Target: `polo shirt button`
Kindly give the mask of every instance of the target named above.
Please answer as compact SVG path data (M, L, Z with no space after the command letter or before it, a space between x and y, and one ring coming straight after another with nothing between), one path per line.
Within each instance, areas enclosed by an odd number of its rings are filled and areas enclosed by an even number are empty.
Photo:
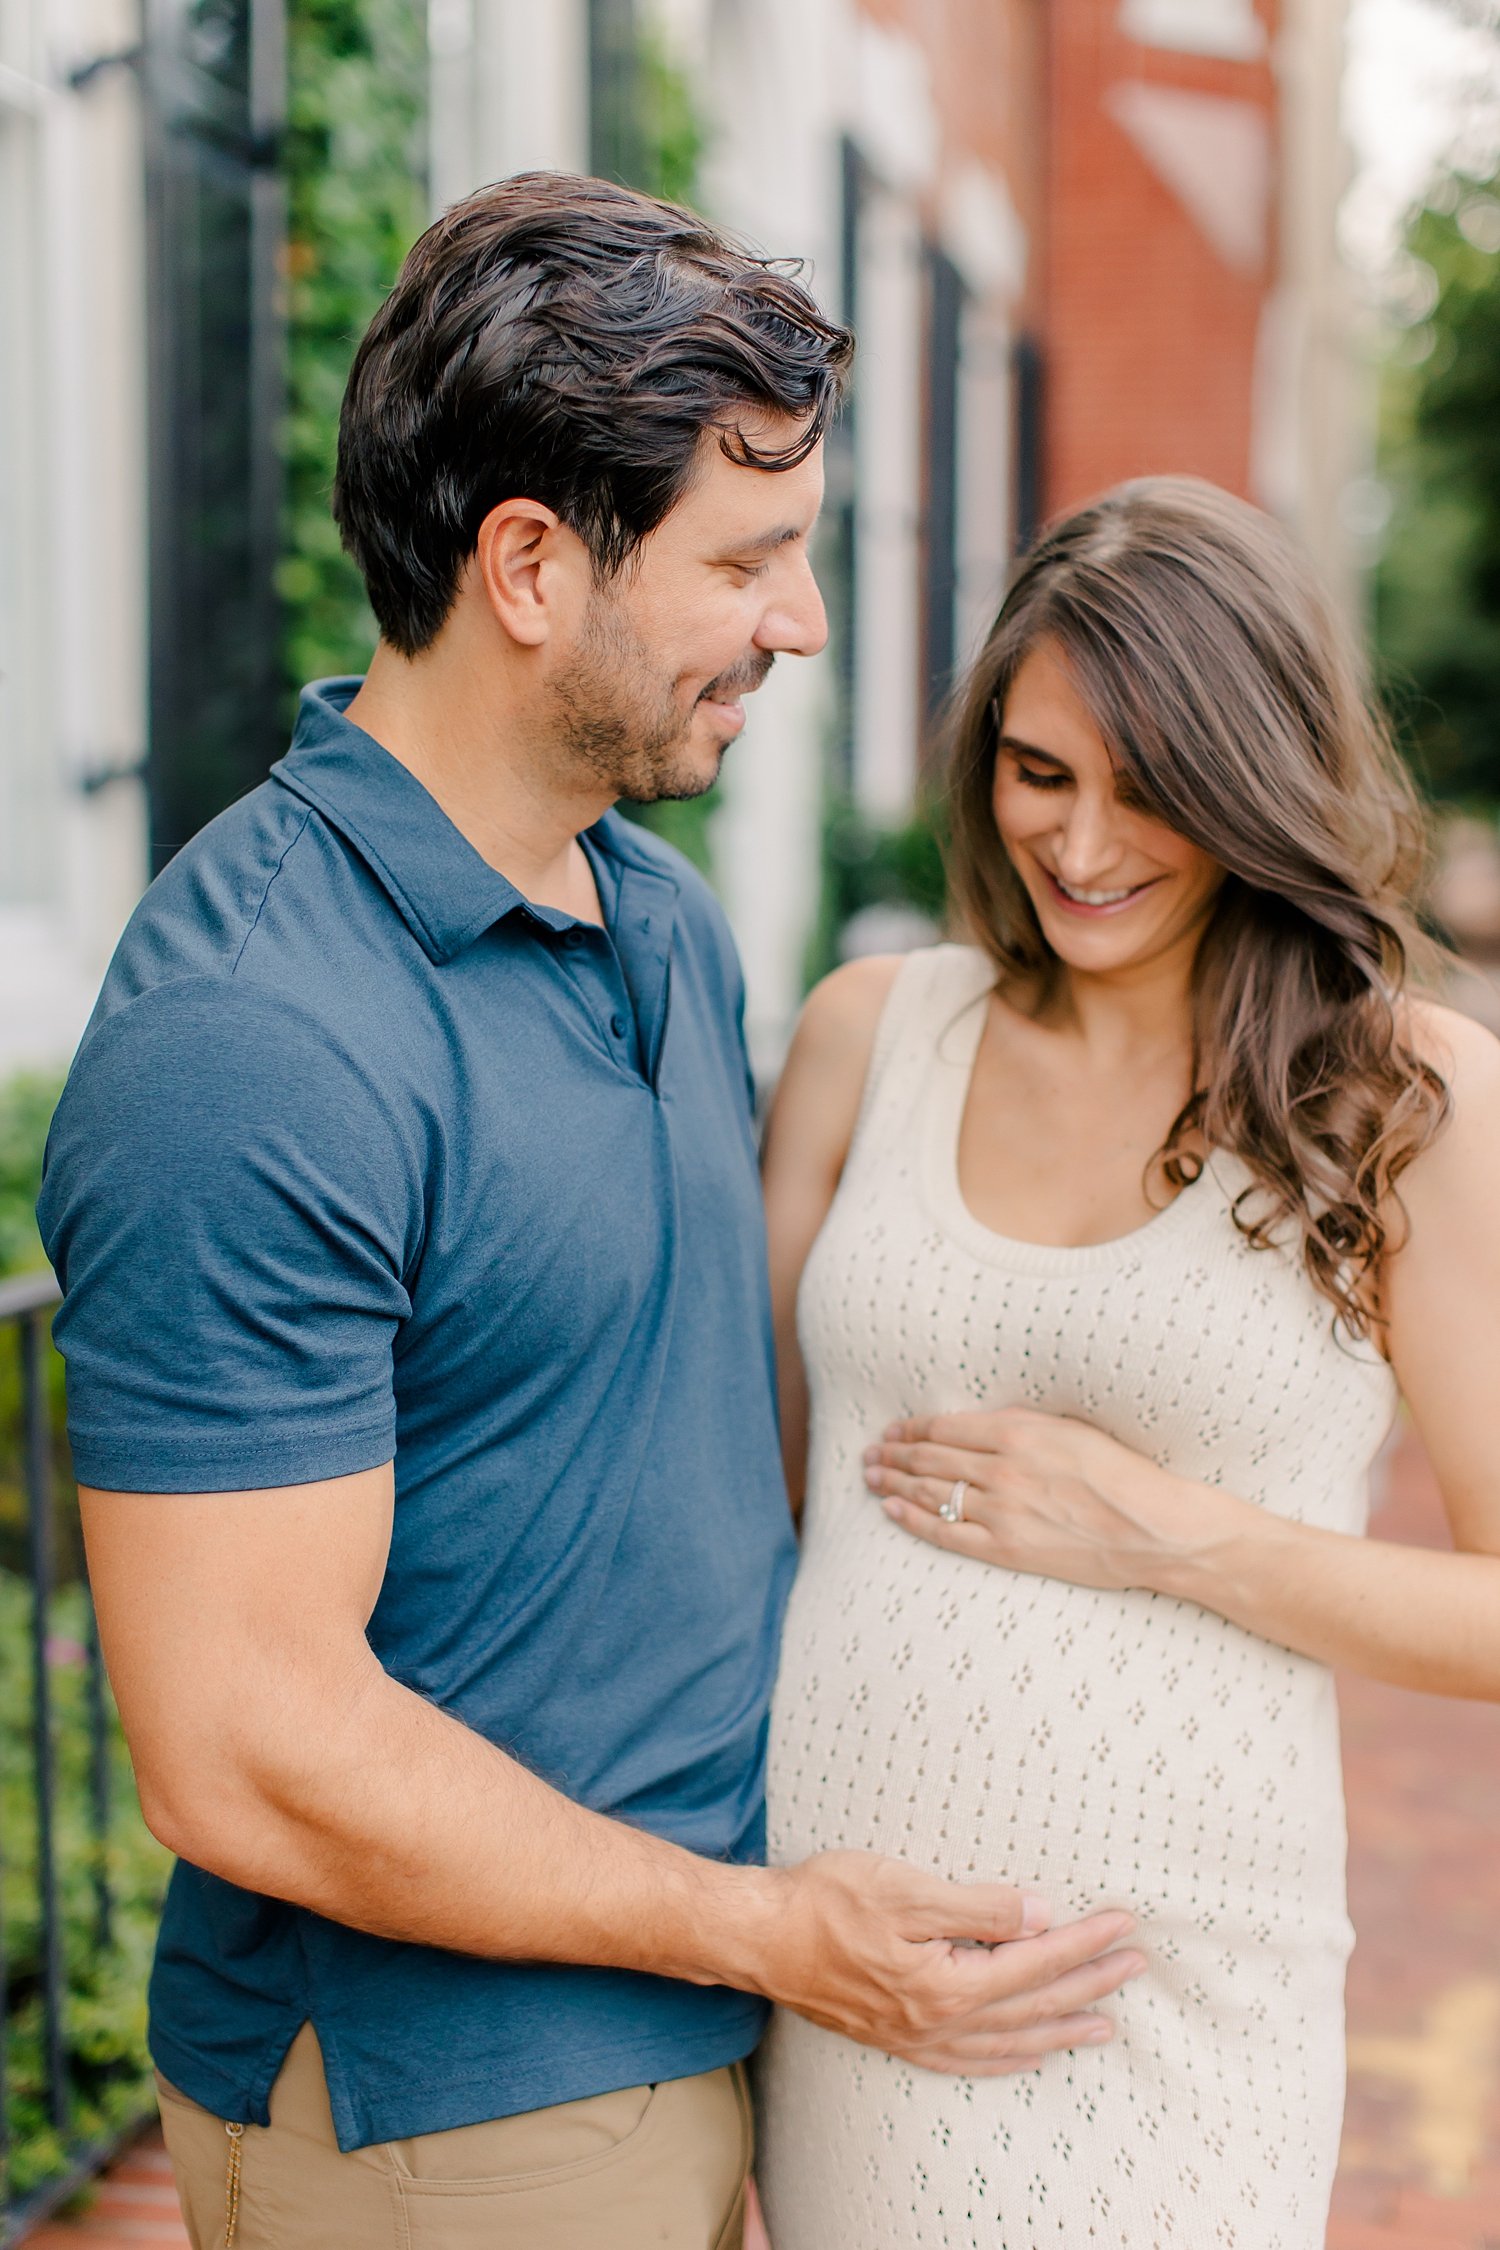
M565 929L563 933L563 943L570 947L576 947L583 942L584 933L579 926L573 925Z
M610 1026L612 1034L618 1039L623 1039L627 1028L624 1016L618 1012L611 1015Z

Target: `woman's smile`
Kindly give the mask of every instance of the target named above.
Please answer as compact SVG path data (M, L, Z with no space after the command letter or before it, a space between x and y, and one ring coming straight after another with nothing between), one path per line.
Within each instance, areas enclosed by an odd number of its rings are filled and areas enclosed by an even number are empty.
M1130 907L1166 878L1158 875L1131 885L1110 887L1097 886L1085 887L1070 885L1051 869L1042 865L1041 870L1053 901L1062 911L1091 918L1117 914Z

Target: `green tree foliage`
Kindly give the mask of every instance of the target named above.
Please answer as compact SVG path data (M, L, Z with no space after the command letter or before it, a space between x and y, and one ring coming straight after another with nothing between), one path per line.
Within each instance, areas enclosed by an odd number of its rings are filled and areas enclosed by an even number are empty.
M286 159L289 207L287 262L289 335L288 492L286 547L278 581L286 613L286 670L291 690L315 677L364 668L376 635L358 573L342 551L329 508L340 405L354 347L392 284L404 254L425 224L425 13L415 0L292 0L289 18L289 116Z
M51 1074L24 1073L0 1085L0 1275L39 1268L45 1264L33 1209L40 1189L42 1160L48 1126L60 1091L60 1082Z
M1382 402L1382 467L1395 503L1374 588L1376 640L1383 684L1425 782L1440 798L1477 803L1500 801L1500 183L1500 177L1486 181L1458 178L1445 183L1413 220L1408 241L1414 308L1424 314L1403 336L1386 372Z

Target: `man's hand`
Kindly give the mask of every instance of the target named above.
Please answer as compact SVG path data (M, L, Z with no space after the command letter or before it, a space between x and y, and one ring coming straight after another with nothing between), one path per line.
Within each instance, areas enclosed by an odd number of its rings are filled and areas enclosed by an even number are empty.
M1135 1927L1129 1914L1112 1910L1048 1932L1044 1904L1002 1884L953 1884L887 1857L835 1851L773 1873L770 1920L752 1929L752 1953L736 1979L829 2029L932 2070L970 2076L997 2076L1032 2067L1054 2049L1101 2044L1113 2035L1110 2019L1092 2012L1097 2003L1145 1970L1145 1957L1135 1950L1112 1951Z

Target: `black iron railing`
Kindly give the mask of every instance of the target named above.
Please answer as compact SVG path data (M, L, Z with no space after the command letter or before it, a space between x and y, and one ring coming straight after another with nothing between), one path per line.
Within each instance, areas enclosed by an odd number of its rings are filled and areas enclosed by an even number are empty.
M8 1561L27 1589L23 1612L7 1619L7 1639L25 1644L0 1650L4 1662L29 1676L17 1700L27 1711L22 1737L7 1737L8 1757L22 1759L22 1772L3 1775L12 1835L0 1831L0 1898L15 1900L17 1878L34 1882L35 1920L26 1912L22 1947L0 1913L0 1968L5 1994L4 2024L0 2028L0 2246L14 2243L93 2175L123 2136L118 2127L104 2138L80 2130L67 2028L68 1945L64 1887L81 1872L88 1899L81 1932L75 1914L71 1933L91 1945L95 1970L115 1946L115 1904L110 1869L112 1719L101 1654L86 1583L80 1585L83 1625L75 1658L83 1673L82 1696L68 1699L88 1739L67 1744L84 1803L81 1837L86 1869L65 1865L59 1819L59 1715L52 1676L58 1657L54 1605L61 1578L83 1577L74 1519L61 1517L54 1466L59 1440L49 1322L59 1294L50 1274L0 1281L0 1377L15 1402L14 1433L20 1520L6 1523ZM12 2142L14 2027L23 2014L28 2025L28 2071L34 2095L38 2078L48 2154L41 2179L34 2159L17 2179ZM59 1531L67 1538L67 1551L59 1557Z

